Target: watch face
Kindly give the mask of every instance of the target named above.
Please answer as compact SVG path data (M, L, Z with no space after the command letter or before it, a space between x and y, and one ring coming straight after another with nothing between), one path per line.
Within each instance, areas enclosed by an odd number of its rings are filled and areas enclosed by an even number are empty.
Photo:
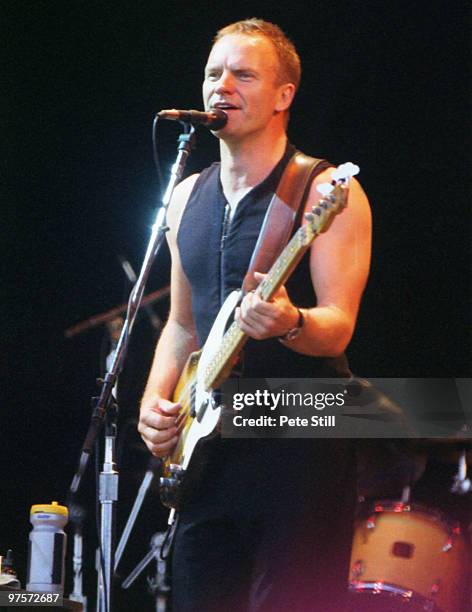
M288 331L286 335L283 338L283 340L288 341L294 340L295 339L299 336L301 331L301 327L297 327Z
M300 335L302 328L304 324L304 318L302 310L298 308L299 317L298 321L297 326L289 330L285 335L278 338L283 341L290 341L296 339Z

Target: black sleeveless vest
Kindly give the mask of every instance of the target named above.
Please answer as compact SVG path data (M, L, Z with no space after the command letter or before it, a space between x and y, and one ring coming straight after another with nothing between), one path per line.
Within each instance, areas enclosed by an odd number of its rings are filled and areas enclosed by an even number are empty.
M270 174L239 201L232 223L227 222L228 205L220 181L220 163L215 163L201 173L194 186L181 220L177 240L182 266L192 288L192 310L200 345L204 344L213 323L225 299L230 292L240 288L254 249L267 208L283 172L295 149L289 144L283 157ZM344 355L335 359L309 357L290 350L275 339L257 341L249 339L244 349L242 362L244 376L256 378L350 376L347 361ZM310 307L316 305L309 269L309 253L307 253L287 283L286 288L294 304L301 307ZM326 162L324 169L330 165Z

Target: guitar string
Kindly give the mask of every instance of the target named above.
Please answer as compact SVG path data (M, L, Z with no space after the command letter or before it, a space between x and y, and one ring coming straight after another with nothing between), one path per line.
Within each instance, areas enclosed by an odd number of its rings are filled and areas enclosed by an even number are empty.
M298 243L296 250L305 245L306 235L306 230L304 225L296 235L294 240L289 243L282 253L274 268L268 275L258 288L258 294L262 296L262 299L267 299L267 293L264 297L266 290L269 294L275 284L279 283L280 277L279 272L282 267L286 269L287 263L291 264L294 258L294 242ZM221 346L211 360L206 369L205 377L206 387L208 389L218 376L213 376L213 380L209 380L211 371L217 369L215 366L221 359L226 354L233 352L234 348L243 338L236 335L237 325L233 322L223 337ZM178 401L187 404L178 416L179 423L178 428L182 423L184 428L184 418L190 414L192 405L191 396L195 388L193 382L189 382L183 389ZM246 335L241 331L242 336Z
M309 246L306 242L307 238L306 233L306 225L303 225L286 247L277 261L273 269L270 270L268 275L256 290L258 294L262 296L262 299L266 299L270 292L279 281L281 268L287 270L288 264L292 264L301 246ZM214 370L218 370L215 366L221 359L224 355L232 352L237 344L241 341L245 334L240 337L236 333L236 327L234 321L223 337L221 346L208 365L206 369L206 386L208 389L218 377L213 375L213 380L209 380L209 375ZM194 382L190 382L184 387L178 401L184 404L182 412L179 413L177 420L179 421L178 426L183 425L182 430L185 426L185 418L190 414L192 406L192 395L194 395L195 387ZM318 232L314 231L313 240ZM317 204L323 206L323 200ZM267 295L263 295L267 289ZM328 212L325 207L324 212ZM328 215L322 215L323 218Z
M206 383L205 387L208 388L218 377L213 375L213 380L209 381L208 371L215 370L215 362L218 363L225 354L233 352L234 347L243 339L234 333L237 327L234 321L223 337L221 346L208 365L206 369ZM293 257L292 242L291 240L279 259L275 268L258 287L258 292L264 300L268 298L264 294L266 290L270 293L273 287L280 279L278 273L283 263L285 268L287 262L281 260L287 259L291 254ZM179 414L177 418L177 429L181 432L185 427L186 417L192 412L192 394L194 395L195 386L193 382L189 382L183 389L178 399L183 405L183 409ZM297 246L303 246L302 234L305 234L304 228L299 228L303 231L297 232L296 242L302 243ZM246 335L241 331L242 336Z

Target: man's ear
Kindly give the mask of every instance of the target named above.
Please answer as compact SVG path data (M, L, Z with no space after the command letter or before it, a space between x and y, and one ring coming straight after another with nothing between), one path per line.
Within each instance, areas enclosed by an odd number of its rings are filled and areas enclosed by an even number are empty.
M293 100L295 93L295 85L291 83L287 83L282 85L278 88L276 104L275 110L280 112L287 110L290 106Z

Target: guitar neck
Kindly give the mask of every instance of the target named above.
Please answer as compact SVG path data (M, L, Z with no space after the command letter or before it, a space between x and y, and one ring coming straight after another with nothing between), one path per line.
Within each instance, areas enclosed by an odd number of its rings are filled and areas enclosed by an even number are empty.
M205 389L217 389L228 376L240 351L243 347L249 337L239 328L238 324L234 321L225 333L221 342L220 347L206 368L204 376L204 385Z
M286 281L292 273L316 237L316 233L311 232L308 226L302 226L292 238L274 264L267 275L257 288L256 293L263 301L267 301L271 299L276 292Z
M265 278L256 289L256 293L263 300L267 302L286 281L310 246L316 236L316 232L310 235L307 226L303 226L295 234L276 261ZM233 322L224 335L219 349L208 365L205 372L204 383L206 389L215 389L224 381L232 368L235 360L248 338L246 334L242 332L237 323Z
M311 213L306 213L304 217L307 223L300 227L277 259L264 279L257 287L256 294L264 301L270 300L279 288L284 284L295 268L318 234L327 230L334 216L347 205L348 181L345 177L337 182L333 190L314 207ZM205 389L216 389L228 377L238 355L248 338L246 334L241 331L237 323L233 322L222 338L220 347L209 363L204 374L204 383ZM354 166L348 163L344 166ZM358 172L358 166L356 170L352 175Z

